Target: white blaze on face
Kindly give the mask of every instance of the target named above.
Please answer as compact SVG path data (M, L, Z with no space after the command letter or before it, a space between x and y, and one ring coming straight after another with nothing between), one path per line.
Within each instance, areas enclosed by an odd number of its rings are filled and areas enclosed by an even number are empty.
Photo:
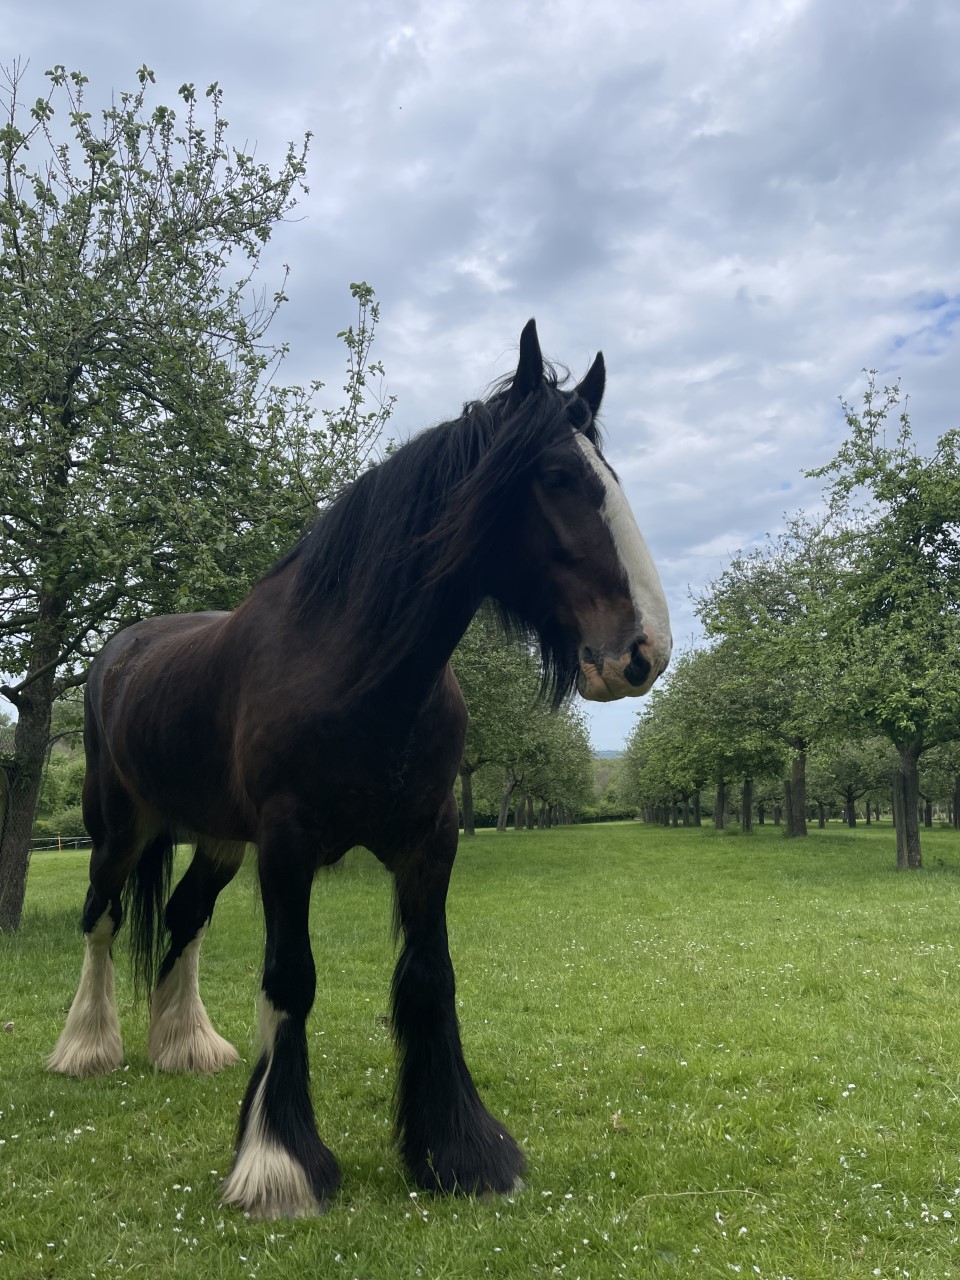
M655 670L664 670L670 657L672 645L668 608L658 573L626 497L611 471L602 461L593 445L578 431L575 437L589 465L603 486L605 497L600 511L609 530L627 581L639 624L649 639L643 647Z

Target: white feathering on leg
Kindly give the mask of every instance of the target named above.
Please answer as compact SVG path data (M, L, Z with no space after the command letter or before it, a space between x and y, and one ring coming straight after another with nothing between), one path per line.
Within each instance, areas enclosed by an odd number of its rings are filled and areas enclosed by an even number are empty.
M254 1217L267 1218L316 1216L324 1211L312 1191L306 1173L299 1163L266 1132L263 1101L272 1062L277 1029L288 1015L276 1009L265 995L260 993L260 1044L267 1057L267 1066L251 1103L243 1136L230 1173L224 1183L221 1197L224 1204L235 1204Z
M151 1000L151 1017L148 1044L148 1060L159 1070L172 1073L189 1072L214 1073L240 1060L236 1048L214 1030L199 994L199 954L206 928L205 924L176 960L169 973L158 983Z
M109 1073L123 1063L123 1050L115 994L115 973L110 951L114 930L110 913L106 910L85 938L85 949L80 982L62 1033L46 1064L49 1071L80 1077Z

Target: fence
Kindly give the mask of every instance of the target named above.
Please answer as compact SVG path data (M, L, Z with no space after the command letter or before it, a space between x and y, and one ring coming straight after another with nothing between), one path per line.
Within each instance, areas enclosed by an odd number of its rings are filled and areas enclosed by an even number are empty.
M91 838L85 832L78 835L62 835L39 837L34 837L31 841L31 852L56 851L90 848L92 844Z

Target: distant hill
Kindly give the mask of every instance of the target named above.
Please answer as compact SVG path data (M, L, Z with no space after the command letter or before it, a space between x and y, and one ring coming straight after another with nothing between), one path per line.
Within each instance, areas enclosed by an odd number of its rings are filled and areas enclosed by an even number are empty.
M622 750L618 749L616 750L602 750L594 752L594 757L600 759L615 759L620 758L623 754Z

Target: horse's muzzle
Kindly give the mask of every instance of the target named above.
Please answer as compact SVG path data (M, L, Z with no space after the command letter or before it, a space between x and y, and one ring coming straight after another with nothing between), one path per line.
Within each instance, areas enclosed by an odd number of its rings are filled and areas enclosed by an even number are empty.
M577 678L577 690L585 700L604 702L643 695L649 690L666 667L669 659L669 649L665 656L653 653L651 645L635 641L629 651L615 658L585 647L581 651L580 667Z

